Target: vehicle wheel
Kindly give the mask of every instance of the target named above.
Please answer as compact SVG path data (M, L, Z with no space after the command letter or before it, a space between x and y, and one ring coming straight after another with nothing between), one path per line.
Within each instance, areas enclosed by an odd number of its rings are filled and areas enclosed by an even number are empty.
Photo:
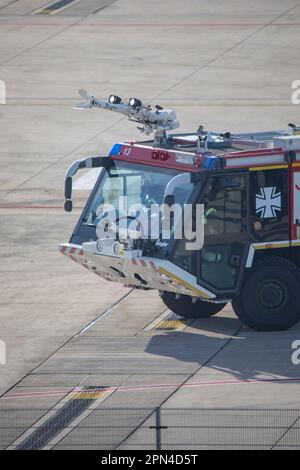
M164 292L161 296L164 303L170 310L179 315L185 318L204 318L209 317L214 315L223 309L226 305L226 303L217 303L219 304L199 300L195 303L192 302L192 297L185 295L181 295L180 298L176 299L176 294L169 292Z
M282 258L270 257L262 260L256 265L253 272L246 281L239 296L233 300L232 304L235 312L239 319L249 327L259 331L276 331L288 329L296 324L300 319L300 270L292 263Z

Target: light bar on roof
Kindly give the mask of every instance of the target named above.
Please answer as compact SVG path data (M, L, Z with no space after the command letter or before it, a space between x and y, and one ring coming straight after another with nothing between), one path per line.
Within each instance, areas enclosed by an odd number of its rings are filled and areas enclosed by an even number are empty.
M264 165L280 164L285 162L285 157L284 153L279 153L281 154L277 154L250 156L249 155L242 157L233 157L225 158L225 168L240 167L244 167Z

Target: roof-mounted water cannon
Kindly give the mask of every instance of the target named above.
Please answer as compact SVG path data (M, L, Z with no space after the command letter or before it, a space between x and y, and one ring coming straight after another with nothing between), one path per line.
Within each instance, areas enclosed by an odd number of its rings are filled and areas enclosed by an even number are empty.
M149 136L153 132L155 132L154 139L154 145L157 146L167 143L166 131L177 129L180 125L174 110L163 109L160 105L156 105L154 110L149 106L144 105L140 99L133 97L129 99L128 103L124 103L120 97L116 95L110 95L108 101L102 100L90 95L84 90L79 90L79 93L86 101L77 105L75 109L85 109L100 108L120 113L127 116L129 120L142 124L142 127L138 126L139 130Z
M198 126L197 134L198 138L197 143L197 152L203 152L203 150L207 150L209 148L214 148L219 149L231 147L232 143L232 137L230 132L225 132L220 134L205 130L203 125Z

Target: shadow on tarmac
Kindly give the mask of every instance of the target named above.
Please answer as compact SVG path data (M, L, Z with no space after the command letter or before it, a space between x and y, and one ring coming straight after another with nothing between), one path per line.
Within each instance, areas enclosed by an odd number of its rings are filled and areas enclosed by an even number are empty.
M228 374L227 379L234 378L239 380L262 379L270 380L280 378L287 378L300 377L300 367L293 364L292 359L293 350L291 345L296 338L300 339L300 323L290 330L279 332L261 332L253 331L243 326L238 319L219 316L215 316L206 319L196 320L187 328L197 332L185 331L169 332L151 337L146 349L147 353L160 356L171 357L179 361L198 364L200 368L203 367Z

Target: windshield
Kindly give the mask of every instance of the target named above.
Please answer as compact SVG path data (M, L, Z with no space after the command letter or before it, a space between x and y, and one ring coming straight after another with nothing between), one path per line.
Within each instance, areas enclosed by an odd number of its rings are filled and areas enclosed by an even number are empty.
M143 205L146 209L150 209L151 205L156 204L160 205L163 203L164 193L167 185L170 180L180 173L180 171L150 166L135 164L136 165L124 162L114 161L113 166L107 171L103 169L103 175L99 182L99 186L89 206L83 219L83 224L88 225L96 226L99 220L99 208L105 204L111 205L118 209L120 202L120 197L126 196L127 200L127 215L130 215L130 207L137 204ZM183 205L187 200L193 187L192 183L182 186L178 186L175 191L175 197L176 203Z

